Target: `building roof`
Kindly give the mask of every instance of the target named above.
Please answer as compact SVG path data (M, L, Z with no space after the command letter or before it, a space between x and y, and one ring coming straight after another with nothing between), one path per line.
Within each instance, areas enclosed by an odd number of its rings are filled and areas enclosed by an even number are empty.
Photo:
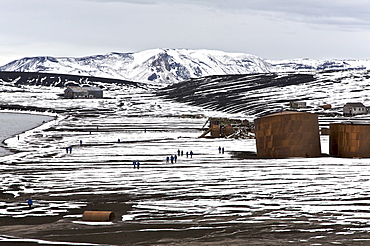
M352 107L366 107L361 103L346 103L345 106Z
M86 87L72 86L68 86L67 89L69 89L73 91L74 92L81 92L96 91L102 91L102 89L98 87Z

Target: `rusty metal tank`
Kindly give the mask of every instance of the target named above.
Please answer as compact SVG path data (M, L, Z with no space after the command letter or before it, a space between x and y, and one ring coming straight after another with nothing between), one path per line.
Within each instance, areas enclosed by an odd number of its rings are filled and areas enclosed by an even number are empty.
M255 130L257 153L257 157L277 158L300 157L316 157L321 156L321 150L319 130L318 117L316 114L302 112L288 111L268 115L255 120Z
M330 124L329 147L329 151L330 155L341 157L348 157L352 158L355 157L362 158L366 158L370 157L370 124L353 123L349 122L350 123L334 123Z

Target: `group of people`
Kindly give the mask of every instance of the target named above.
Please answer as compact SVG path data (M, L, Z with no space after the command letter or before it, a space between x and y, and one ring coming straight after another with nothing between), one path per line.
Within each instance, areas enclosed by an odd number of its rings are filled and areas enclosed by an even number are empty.
M133 161L133 168L136 169L137 168L138 170L140 166L140 162L138 161Z
M184 154L183 150L179 151L181 150L178 149L176 154L169 156L166 157L166 163L167 163L171 162L172 163L170 164L177 163L177 160L178 156L183 156ZM190 152L186 152L185 154L188 159L189 156L189 154L191 159L193 155L194 154L192 150Z
M221 153L224 154L224 147L219 146L218 148L220 155Z
M66 147L66 151L67 155L69 152L71 155L72 151L72 147Z
M172 164L177 162L177 155L176 154L174 155L169 156L171 157L167 156L166 159L166 163L169 163L170 160Z

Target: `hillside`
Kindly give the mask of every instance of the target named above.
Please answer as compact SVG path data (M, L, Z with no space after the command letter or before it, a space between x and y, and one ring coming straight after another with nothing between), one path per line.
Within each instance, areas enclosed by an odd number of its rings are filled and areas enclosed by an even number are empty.
M189 81L176 84L159 90L157 94L162 97L193 105L200 106L209 109L219 110L230 113L240 113L256 117L288 109L290 101L305 101L308 107L304 110L330 116L334 116L342 111L343 105L348 102L361 102L368 106L370 105L369 89L370 75L369 71L365 71L347 70L305 74L297 73L278 73L246 75L216 76L212 76L200 79L194 79ZM331 104L333 108L330 110L324 110L321 106L325 104Z

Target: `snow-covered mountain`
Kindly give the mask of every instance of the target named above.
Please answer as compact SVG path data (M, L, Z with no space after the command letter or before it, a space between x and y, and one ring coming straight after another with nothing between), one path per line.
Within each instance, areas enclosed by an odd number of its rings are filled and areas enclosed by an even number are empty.
M259 73L282 72L301 72L314 71L366 69L370 69L370 60L321 60L303 59L281 60L265 60L257 56L241 53L230 53L213 50L164 49L153 49L134 53L111 53L104 55L96 55L77 58L67 57L30 57L17 60L0 67L0 71L29 72L63 74L107 78L141 82L146 82L162 84L172 84L190 79L216 75L252 74Z
M271 72L271 65L264 60L256 56L240 53L228 53L220 51L208 50L166 49L153 49L135 53L111 53L104 55L89 56L80 58L60 57L32 57L16 60L0 67L0 71L35 72L52 73L91 76L127 80L131 81L146 82L171 83L212 75L239 74L262 73Z

